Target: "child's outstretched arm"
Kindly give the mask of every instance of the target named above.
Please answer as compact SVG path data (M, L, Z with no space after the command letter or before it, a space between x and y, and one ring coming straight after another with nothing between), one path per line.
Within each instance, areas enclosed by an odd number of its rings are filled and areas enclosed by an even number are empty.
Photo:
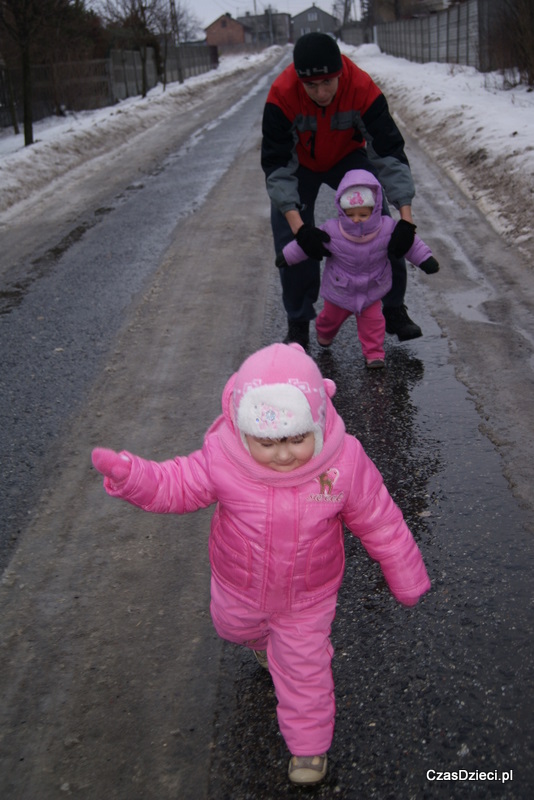
M283 250L276 254L275 263L275 267L282 268L299 263L307 259L308 257L302 248L298 244L296 240L292 240L289 244L284 247Z
M215 492L210 479L204 450L197 451L186 457L179 457L163 462L150 461L127 452L118 453L107 448L95 448L92 453L92 461L95 468L104 475L104 488L110 496L120 498L144 510L156 513L187 513L210 505L216 501Z
M405 253L406 258L412 263L419 267L422 271L429 275L439 271L439 263L433 255L431 250L419 236L415 235L413 243ZM391 256L391 246L388 249L388 255Z

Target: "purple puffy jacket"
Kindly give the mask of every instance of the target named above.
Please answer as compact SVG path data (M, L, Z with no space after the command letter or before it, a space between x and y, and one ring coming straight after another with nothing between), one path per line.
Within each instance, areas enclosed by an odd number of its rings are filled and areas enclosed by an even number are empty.
M320 293L323 298L342 308L358 313L386 295L391 287L391 267L387 252L389 241L396 222L390 217L382 215L382 191L379 181L367 170L350 170L343 178L337 190L335 199L339 218L327 220L320 228L330 235L330 242L325 245L332 255L326 258ZM375 192L376 200L371 217L365 222L356 224L347 217L340 205L340 198L345 190L354 185L367 186ZM432 255L430 248L416 235L414 243L405 255L409 261L418 266ZM294 239L282 251L288 265L299 263L308 257Z

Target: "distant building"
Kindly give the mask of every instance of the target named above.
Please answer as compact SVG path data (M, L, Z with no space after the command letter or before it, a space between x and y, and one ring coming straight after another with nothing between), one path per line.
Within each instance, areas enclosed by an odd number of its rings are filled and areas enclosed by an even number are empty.
M329 33L335 35L340 27L340 21L330 14L317 7L314 3L311 7L292 17L292 37L294 41L304 34L312 32L318 32Z
M291 14L275 12L269 6L262 15L251 15L248 11L244 17L239 17L236 19L251 31L252 41L256 44L267 46L278 44L283 45L290 41L291 35Z
M216 46L220 48L232 47L237 45L248 44L252 43L252 33L250 29L241 22L232 18L230 14L227 13L218 18L205 29L206 37L206 44Z

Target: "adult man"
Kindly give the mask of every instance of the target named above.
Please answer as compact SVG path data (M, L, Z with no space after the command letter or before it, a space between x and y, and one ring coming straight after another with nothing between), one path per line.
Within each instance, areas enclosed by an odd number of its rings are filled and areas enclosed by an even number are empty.
M422 336L422 330L408 316L404 302L407 276L404 255L413 243L415 228L412 217L411 204L415 191L401 133L390 115L386 99L369 75L340 53L338 45L331 36L321 33L308 33L299 38L294 47L293 62L273 82L266 101L262 125L262 165L271 202L271 219L275 249L278 254L294 236L310 259L280 270L284 305L288 319L288 331L285 341L295 341L306 347L309 341L309 321L316 316L314 306L320 287L320 259L328 254L328 234L315 227L314 206L321 184L326 183L335 190L346 172L353 169L367 169L378 177L390 202L398 209L401 218L392 234L390 253L393 275L393 287L382 301L387 332L406 340Z

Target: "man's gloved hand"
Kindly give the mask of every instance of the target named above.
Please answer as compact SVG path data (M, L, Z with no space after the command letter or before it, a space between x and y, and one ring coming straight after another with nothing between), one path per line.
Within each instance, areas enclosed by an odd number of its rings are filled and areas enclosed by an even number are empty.
M423 271L428 275L433 274L439 271L439 263L435 258L431 256L423 262L421 263L420 268Z
M288 265L283 254L283 252L279 252L276 256L275 262L275 266L278 268L284 268L288 266Z
M95 448L92 452L92 460L93 466L116 486L118 486L126 481L130 474L131 466L131 461L127 456L121 455L110 449L102 448Z
M326 256L330 256L331 252L323 245L331 240L329 234L309 224L304 224L297 232L296 237L296 241L309 258L320 260Z
M405 255L412 246L414 242L416 226L408 221L400 219L397 223L391 235L388 247L388 256L399 258Z

